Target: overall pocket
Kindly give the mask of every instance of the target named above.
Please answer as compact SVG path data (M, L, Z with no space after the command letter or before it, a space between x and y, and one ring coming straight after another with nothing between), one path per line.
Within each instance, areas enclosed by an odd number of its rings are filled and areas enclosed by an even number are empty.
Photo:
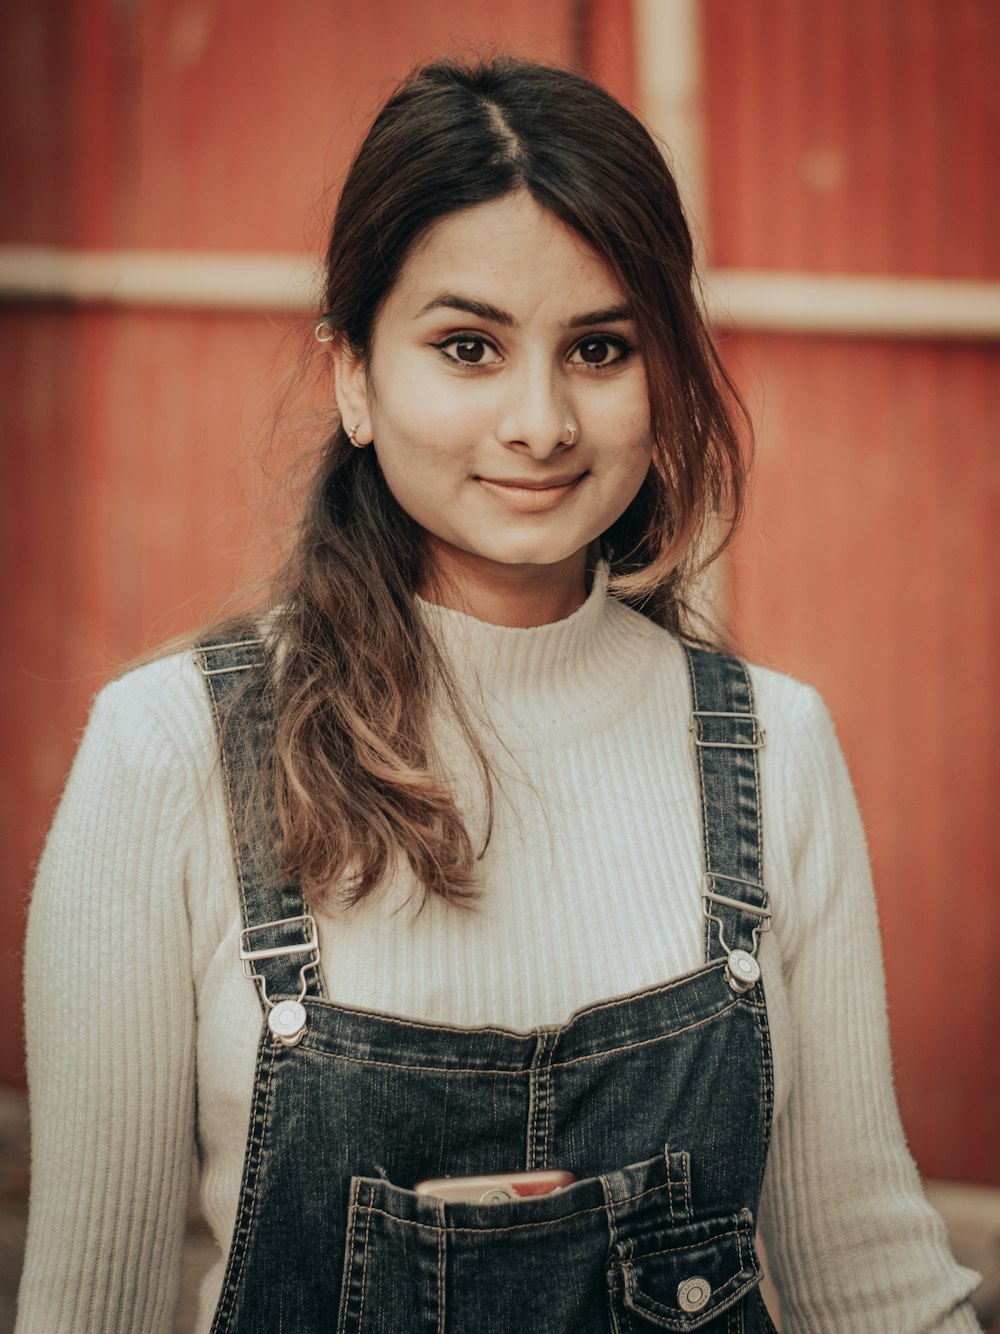
M763 1275L754 1241L752 1215L748 1209L727 1217L671 1225L644 1240L642 1247L621 1246L612 1270L613 1301L621 1334L655 1329L710 1332L768 1330L770 1324L756 1291Z
M375 1178L352 1177L341 1299L336 1334L522 1334L611 1334L616 1328L609 1299L609 1271L613 1237L607 1178L591 1176L555 1194L494 1204L446 1203ZM663 1154L613 1173L620 1199L640 1200L645 1211L654 1210L661 1225L672 1217Z
M634 1334L651 1329L765 1332L769 1326L757 1318L759 1304L749 1300L761 1278L750 1211L707 1222L680 1217L681 1188L670 1166L678 1157L667 1152L600 1177L588 1177L555 1194L496 1204L447 1203L397 1186L382 1178L352 1177L336 1334L539 1334Z

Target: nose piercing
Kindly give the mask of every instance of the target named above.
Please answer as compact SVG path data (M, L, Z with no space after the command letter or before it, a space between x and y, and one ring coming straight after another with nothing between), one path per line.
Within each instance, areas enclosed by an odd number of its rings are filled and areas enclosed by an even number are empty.
M577 433L577 427L571 422L567 421L565 428L569 438L560 441L561 444L574 445Z

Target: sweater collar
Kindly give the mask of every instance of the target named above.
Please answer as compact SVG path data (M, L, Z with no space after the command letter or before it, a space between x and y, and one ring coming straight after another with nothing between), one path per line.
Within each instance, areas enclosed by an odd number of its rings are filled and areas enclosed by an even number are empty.
M609 595L607 565L602 562L595 569L589 594L583 604L565 619L537 627L523 628L500 626L417 598L422 620L453 673L454 679L473 714L485 714L493 730L520 745L529 744L532 732L543 733L548 741L565 726L578 732L590 716L606 721L621 714L641 688L646 659L645 650L662 631Z

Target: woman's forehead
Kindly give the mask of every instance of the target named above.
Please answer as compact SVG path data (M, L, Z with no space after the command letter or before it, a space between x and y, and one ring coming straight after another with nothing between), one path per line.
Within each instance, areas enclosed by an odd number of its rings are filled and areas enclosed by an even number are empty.
M450 214L433 224L405 262L388 302L412 319L423 316L452 297L490 307L494 312L510 315L516 324L533 311L542 309L557 323L570 325L582 312L622 308L626 303L625 292L611 269L577 232L538 204L525 190Z

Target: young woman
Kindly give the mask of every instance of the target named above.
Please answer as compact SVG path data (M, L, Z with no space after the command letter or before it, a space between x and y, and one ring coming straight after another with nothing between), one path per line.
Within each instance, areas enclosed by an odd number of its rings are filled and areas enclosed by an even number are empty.
M736 521L743 489L742 410L711 347L692 289L692 245L672 178L647 131L599 87L561 70L504 60L473 69L439 63L416 73L382 109L351 167L333 224L318 336L329 355L337 414L293 557L268 608L119 678L100 693L40 866L27 940L27 1028L34 1145L31 1216L18 1331L169 1331L176 1303L192 1150L198 1148L202 1207L223 1252L202 1289L198 1330L405 1334L773 1329L759 1293L758 1218L788 1331L974 1331L968 1296L975 1277L954 1265L904 1144L892 1090L877 929L862 832L832 724L812 689L712 650L693 633L684 593L709 520Z

